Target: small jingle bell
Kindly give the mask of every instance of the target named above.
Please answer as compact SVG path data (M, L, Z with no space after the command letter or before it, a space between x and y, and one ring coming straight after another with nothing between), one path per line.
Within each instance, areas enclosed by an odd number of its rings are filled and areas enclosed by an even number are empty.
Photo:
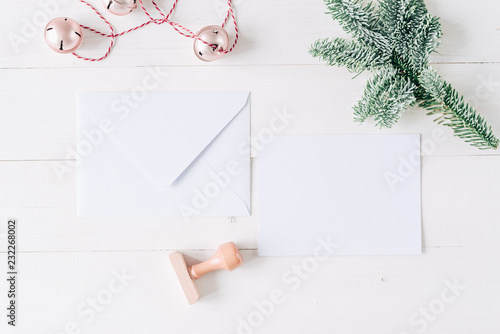
M224 55L229 46L229 38L227 33L221 26L213 25L202 28L196 35L202 40L208 43L208 45L197 39L195 39L194 44L194 50L195 54L200 60L208 62L213 61L218 59Z
M102 2L105 8L111 13L119 16L123 16L128 14L137 8L137 0L102 0Z
M44 36L47 44L51 49L59 53L65 54L74 52L82 44L83 38L83 31L79 24L71 18L59 17L50 21L45 28Z

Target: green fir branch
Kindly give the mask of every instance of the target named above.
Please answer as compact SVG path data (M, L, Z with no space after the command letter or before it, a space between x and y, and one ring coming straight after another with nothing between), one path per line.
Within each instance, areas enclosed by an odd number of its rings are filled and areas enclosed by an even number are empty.
M324 0L329 12L345 31L352 34L355 39L351 41L339 38L319 40L313 43L309 51L312 56L320 58L330 65L343 66L354 72L361 72L365 70L375 71L373 78L368 81L362 98L354 108L354 117L356 121L362 122L369 118L373 117L378 127L392 127L400 118L402 113L410 106L419 106L426 109L429 115L438 115L435 121L452 129L455 135L479 149L496 149L500 143L485 120L476 110L466 103L462 97L428 65L430 55L439 45L442 32L438 18L429 14L423 0L378 0L378 10L373 3L363 4L363 0Z
M424 106L429 110L431 115L440 114L436 121L453 129L455 135L463 139L472 145L480 149L498 148L499 141L494 135L490 126L489 127L483 117L476 112L477 111L464 101L463 97L458 94L454 88L440 77L438 73L430 68L426 68L420 75L420 81L423 88L428 92L431 97Z
M429 56L437 47L440 43L439 39L442 33L441 27L438 18L427 14L423 18L421 25L415 29L415 33L408 48L407 55L416 71L420 71L425 68L429 61Z
M393 68L385 68L374 75L374 77L367 82L363 97L354 108L354 117L357 122L364 122L368 117L373 117L377 126L391 128L399 119L402 112L406 110L408 106L415 102L415 97L413 92L416 87L409 79L399 74L397 70Z

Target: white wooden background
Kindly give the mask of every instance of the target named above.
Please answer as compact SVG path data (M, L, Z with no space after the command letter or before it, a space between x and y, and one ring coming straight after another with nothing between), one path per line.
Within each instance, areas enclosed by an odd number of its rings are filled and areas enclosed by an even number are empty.
M86 91L130 91L146 77L149 67L168 74L155 90L248 90L252 92L252 133L255 138L268 125L274 110L286 110L296 116L283 133L421 133L423 140L432 139L432 132L439 127L418 108L407 112L392 131L379 131L370 124L360 126L353 123L351 107L361 95L368 73L355 79L344 69L327 67L307 54L308 47L316 38L345 35L327 14L321 0L234 0L241 31L240 43L234 52L214 64L200 63L191 52L192 40L181 37L165 26L152 26L119 38L111 57L100 63L89 63L51 52L44 44L41 29L52 16L69 16L84 24L106 28L91 11L75 0L3 1L0 17L0 218L1 262L5 262L5 226L7 217L19 218L19 325L14 331L5 324L6 282L0 279L1 333L238 333L239 322L250 320L256 327L240 329L240 333L461 333L500 334L500 152L473 150L445 130L446 140L422 155L423 256L408 257L334 257L324 262L294 291L281 278L293 265L301 265L303 258L263 258L257 256L258 192L258 151L253 154L253 217L242 219L198 219L189 224L173 219L113 220L76 220L76 181L74 171L58 178L53 170L54 164L74 164L67 152L76 146L76 93ZM440 17L445 32L439 52L431 58L434 67L478 108L500 136L500 2L496 0L427 0L429 10ZM182 250L192 258L205 259L219 243L234 240L242 250L245 264L233 273L209 274L198 283L203 298L194 306L188 307L168 262L170 250ZM220 22L223 0L181 0L174 18L194 30L202 26ZM103 297L115 270L135 277L92 318L76 311L91 298ZM269 298L275 289L283 291L285 301L259 319L257 304ZM105 50L108 41L87 34L80 53L95 56ZM138 10L125 18L107 16L119 32L146 19ZM439 301L448 284L456 282L463 287L451 303L445 304ZM25 40L15 49L9 39L24 32ZM436 312L426 319L419 314L430 307ZM159 1L165 9L172 2Z

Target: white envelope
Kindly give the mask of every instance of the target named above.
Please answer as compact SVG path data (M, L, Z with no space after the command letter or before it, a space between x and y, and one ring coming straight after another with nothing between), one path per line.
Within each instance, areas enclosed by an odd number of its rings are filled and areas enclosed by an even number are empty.
M250 109L249 92L181 92L134 94L129 93L85 93L79 95L78 112L78 141L77 145L78 161L77 175L78 179L78 218L202 217L217 216L250 216Z

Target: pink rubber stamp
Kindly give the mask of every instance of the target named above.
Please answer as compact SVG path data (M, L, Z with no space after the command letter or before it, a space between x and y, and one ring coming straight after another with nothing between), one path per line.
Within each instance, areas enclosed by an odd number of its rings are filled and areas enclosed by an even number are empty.
M174 252L169 255L171 263L174 269L189 304L192 305L198 300L200 296L194 280L198 279L209 272L222 269L231 271L239 267L243 261L242 257L236 245L232 242L228 242L219 246L215 254L209 259L201 263L188 267L183 254L179 252Z

